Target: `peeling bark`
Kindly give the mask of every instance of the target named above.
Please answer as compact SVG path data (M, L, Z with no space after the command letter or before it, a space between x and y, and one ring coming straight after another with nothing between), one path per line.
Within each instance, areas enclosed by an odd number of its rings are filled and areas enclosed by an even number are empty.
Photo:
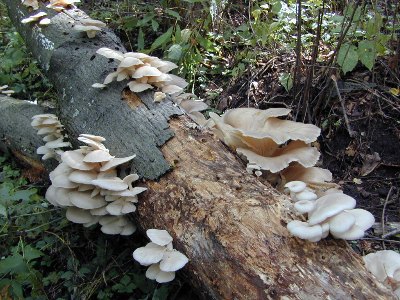
M129 95L130 105L120 100L118 91L122 89L122 84L113 85L105 92L87 88L93 81L97 82L109 72L108 62L96 56L92 61L94 68L88 61L95 51L95 47L86 48L89 43L114 48L118 46L110 40L105 41L102 36L91 43L84 39L75 39L64 43L53 41L56 46L51 52L48 59L42 58L42 63L49 62L49 73L57 88L64 93L60 101L60 114L73 138L83 131L104 136L111 153L118 156L127 155L136 151L144 161L152 162L151 172L138 161L133 162L144 177L154 178L166 171L167 167L157 168L157 164L172 166L171 170L157 181L145 180L149 189L141 196L136 219L142 230L150 228L166 229L174 238L174 246L189 257L190 263L181 271L205 298L226 299L390 299L395 297L383 285L374 280L363 265L360 256L354 253L346 242L329 239L316 243L305 242L290 236L285 225L292 219L290 199L275 190L267 183L260 182L256 177L246 173L244 166L222 143L214 139L209 132L189 128L186 116L170 120L170 129L167 125L168 116L178 113L169 101L160 105L152 103L149 94ZM9 109L0 102L0 121L6 114L15 125L20 122L19 111ZM139 143L146 143L157 149L160 160L144 150L137 149ZM20 10L18 1L6 0L11 13ZM76 54L67 54L75 48L84 49L81 61ZM149 119L150 114L162 119L161 124ZM43 33L49 37L52 30L50 25ZM67 16L59 16L61 23L69 20ZM26 36L30 36L29 28L22 27ZM27 38L28 46L38 40ZM24 147L19 143L13 143L13 148ZM0 123L0 134L4 131L4 123ZM143 122L148 122L145 132L142 126ZM72 61L61 61L67 55ZM85 71L85 67L92 68L90 72ZM172 131L176 136L166 142L172 135ZM32 139L32 147L38 141ZM165 143L159 151L156 147ZM79 113L74 117L75 109Z

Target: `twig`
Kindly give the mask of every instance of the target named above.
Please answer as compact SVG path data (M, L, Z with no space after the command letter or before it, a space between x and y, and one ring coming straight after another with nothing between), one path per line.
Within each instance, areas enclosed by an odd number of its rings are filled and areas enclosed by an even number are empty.
M385 234L385 215L386 207L392 191L393 187L394 186L391 186L385 200L382 212L381 222L382 224L382 238L384 238Z
M355 133L352 129L349 122L346 112L345 104L343 99L341 96L340 91L338 86L336 77L333 75L332 74L331 78L333 81L342 107L343 113L344 118L346 127L350 137L355 137Z
M382 236L383 239L385 239L392 236L400 233L400 228L399 228L397 229L396 229L383 235Z

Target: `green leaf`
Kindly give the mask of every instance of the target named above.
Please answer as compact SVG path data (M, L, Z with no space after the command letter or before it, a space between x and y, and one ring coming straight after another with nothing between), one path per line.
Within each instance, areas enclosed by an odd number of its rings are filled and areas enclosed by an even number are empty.
M277 1L273 3L271 11L272 11L272 13L276 14L280 14L278 13L280 12L282 8L282 4L281 1Z
M178 12L175 11L170 9L166 9L166 13L171 16L178 20L178 21L182 19L181 18Z
M284 87L287 92L289 92L293 86L293 79L290 73L282 73L279 77L279 81L283 87Z
M337 62L341 67L344 74L345 74L350 71L351 71L356 67L358 60L357 48L355 46L348 43L344 43L340 48L338 55Z
M4 259L0 261L0 274L6 274L10 272L13 273L18 273L25 272L27 271L27 267L25 262L22 256L21 255L16 253L11 256L9 256Z
M174 61L179 61L182 55L182 47L178 44L174 44L168 49L168 53L167 58Z
M19 282L16 281L12 281L11 284L12 289L14 294L17 298L18 299L24 299L23 295L23 291L22 286Z
M140 27L139 31L137 45L137 49L140 50L144 49L144 33L142 29Z
M7 208L1 204L0 205L0 215L1 215L7 218Z
M157 31L159 27L159 23L155 20L154 19L152 20L151 21L152 28L154 32L158 32Z
M151 48L150 50L152 51L167 43L171 38L173 30L173 27L170 27L167 31L155 40L151 46Z
M361 62L371 71L375 63L376 55L377 57L375 43L374 41L362 40L364 41L359 42L358 49L358 55Z
M28 261L33 260L42 256L44 256L44 253L37 249L36 249L29 245L27 245L24 249L23 254L24 252L24 258Z

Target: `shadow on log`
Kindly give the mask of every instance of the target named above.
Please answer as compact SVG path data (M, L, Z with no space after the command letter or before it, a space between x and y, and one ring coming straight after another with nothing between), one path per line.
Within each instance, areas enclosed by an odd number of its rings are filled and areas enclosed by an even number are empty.
M387 299L395 297L384 286L374 280L364 267L359 256L343 241L327 240L316 243L305 242L289 236L285 225L291 218L289 199L276 191L267 183L262 183L254 176L247 174L242 163L208 133L187 127L188 118L180 117L168 121L169 116L181 113L169 102L154 105L149 94L140 94L140 106L132 109L120 96L124 84L113 84L105 91L94 90L90 87L93 82L100 82L115 64L94 55L97 48L102 47L124 50L115 36L110 31L91 41L77 36L72 32L70 22L85 16L80 10L71 10L52 18L52 24L46 29L18 25L27 42L29 48L33 48L36 57L46 57L41 60L60 93L59 107L61 116L71 137L75 138L80 133L90 133L104 136L107 140L106 145L113 155L121 156L137 153L139 158L133 164L143 177L151 179L161 176L160 181L145 180L149 189L140 199L137 221L142 230L150 228L166 229L174 238L174 245L191 259L189 263L181 272L205 298L224 299ZM5 0L16 25L27 13L17 1ZM0 108L0 116L13 113L15 117L10 117L16 124L21 121L18 112ZM50 52L38 38L37 31L44 38L55 45ZM69 35L58 33L67 27ZM15 142L12 147L24 147ZM171 171L161 177L171 167Z

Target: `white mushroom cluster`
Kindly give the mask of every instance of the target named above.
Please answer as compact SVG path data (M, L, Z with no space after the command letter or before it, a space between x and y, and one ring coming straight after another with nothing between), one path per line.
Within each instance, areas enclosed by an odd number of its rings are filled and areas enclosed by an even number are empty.
M86 18L88 19L83 19L79 21L81 23L79 24L74 25L73 29L80 32L84 32L87 36L89 38L93 38L100 32L102 28L107 27L105 23L101 21L92 19L90 18Z
M317 195L311 190L307 188L305 183L300 181L286 183L285 187L289 189L292 197L295 202L294 206L295 210L301 214L308 214L308 221L304 222L297 220L292 221L288 223L287 227L290 233L295 236L312 242L316 242L328 236L329 232L334 237L339 239L352 240L362 238L367 230L374 224L375 220L373 215L368 211L361 209L355 209L356 203L355 199L335 189L327 190L325 194L317 199Z
M320 130L316 125L302 123L279 119L278 117L287 116L291 110L283 108L274 108L263 110L252 108L239 108L229 110L220 116L214 113L210 113L210 117L213 122L212 127L215 134L227 145L238 153L244 156L248 162L248 170L263 170L275 174L280 173L287 181L307 179L307 181L318 183L331 180L331 173L327 170L314 167L320 156L319 150L309 145L316 140L320 134Z
M398 299L400 299L400 254L392 250L383 250L375 253L371 253L363 257L364 262L367 269L376 277L378 281L382 282L393 290Z
M181 93L187 85L186 81L180 77L167 73L178 67L177 65L172 62L162 60L156 57L147 55L142 53L130 52L125 53L107 48L99 48L96 53L110 59L114 59L120 62L116 71L111 73L107 76L102 84L97 83L91 86L96 87L103 87L115 80L117 81L130 80L128 86L134 93L156 88L160 90L153 100L160 101L168 94L172 95Z
M0 93L6 95L6 96L10 96L15 93L15 91L7 88L9 88L9 86L7 85L2 85L4 86L0 86Z
M38 148L36 154L43 155L42 160L52 158L60 160L61 155L64 151L60 148L71 147L71 143L64 141L65 136L62 132L63 126L58 119L56 115L52 114L40 114L32 117L31 126L39 131L37 131L37 135L44 135L43 139L46 143L45 145Z
M25 24L27 23L31 23L38 22L39 20L39 25L49 25L51 22L52 21L48 18L46 18L47 14L48 13L43 12L39 12L34 15L28 17L21 20L21 23Z
M61 162L50 174L51 185L46 192L46 199L55 206L67 207L66 218L72 222L82 224L87 227L100 222L102 232L109 234L131 235L136 229L135 225L128 220L124 215L136 211L137 195L147 189L143 187L133 187L132 183L139 179L138 174L131 174L122 179L117 176L117 166L132 160L136 155L120 158L110 155L109 151L102 143L105 139L101 137L82 133L78 139L87 145L79 149L62 153Z
M38 0L22 0L21 3L26 6L28 7L32 7L33 10L37 10L39 7L39 5Z
M175 272L183 267L189 261L186 256L173 248L172 243L173 238L170 235L166 230L150 229L146 233L151 241L144 247L140 247L133 252L133 258L142 265L149 266L146 272L146 277L152 280L155 280L159 283L163 283L171 281L175 278Z
M198 98L195 94L189 93L184 93L179 95L172 97L172 100L195 122L199 125L204 126L206 126L207 122L207 121L201 111L208 109L208 105Z
M64 10L65 9L72 8L76 8L75 3L80 3L80 0L50 0L50 3L45 7L50 8L58 12L60 12Z

